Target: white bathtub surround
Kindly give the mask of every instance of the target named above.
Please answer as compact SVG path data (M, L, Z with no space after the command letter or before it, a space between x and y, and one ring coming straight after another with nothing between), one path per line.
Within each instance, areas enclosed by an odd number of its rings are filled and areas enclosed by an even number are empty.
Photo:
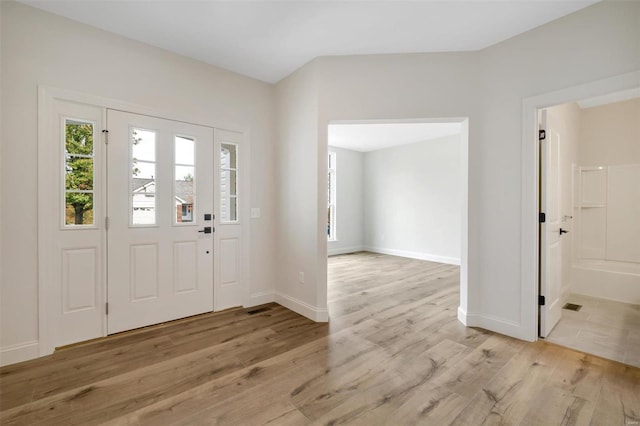
M609 261L603 260L582 260L573 264L573 272L574 282L572 286L572 291L578 294L621 302L627 303L640 304L640 264L634 263Z
M578 152L578 166L575 170L574 181L574 218L575 232L573 238L575 244L571 291L577 293L628 303L640 303L640 144L640 97L628 100L594 107L584 106L580 113L580 138Z
M591 354L614 360L638 367L640 367L640 305L612 301L576 294L568 294L567 302L582 305L581 310L577 312L563 309L562 318L546 339L555 343Z
M628 164L626 165L580 167L576 191L577 196L578 244L577 256L579 260L588 259L606 260L610 261L640 263L640 203L640 164Z
M576 256L573 267L572 292L629 303L640 303L640 163L632 165L596 166L580 167L578 171L576 192L577 197L576 212L577 232L574 240L577 245Z

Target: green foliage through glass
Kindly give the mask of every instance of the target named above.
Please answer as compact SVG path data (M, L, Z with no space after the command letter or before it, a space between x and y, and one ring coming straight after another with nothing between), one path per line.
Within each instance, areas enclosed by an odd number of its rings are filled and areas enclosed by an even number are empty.
M65 225L93 225L93 218L94 198L93 194L94 186L94 127L92 123L80 122L66 119L65 128L65 206Z

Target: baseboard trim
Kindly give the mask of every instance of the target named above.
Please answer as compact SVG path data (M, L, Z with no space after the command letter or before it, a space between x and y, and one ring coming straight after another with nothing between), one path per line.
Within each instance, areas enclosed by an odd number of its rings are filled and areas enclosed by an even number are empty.
M362 249L372 252L381 254L385 254L409 258L423 260L431 261L441 263L456 265L460 266L460 258L458 258L443 256L426 253L409 251L392 249L370 246L366 246Z
M37 358L39 357L39 342L37 341L31 341L20 344L8 346L0 349L0 366L4 366L21 362Z
M273 302L275 301L274 296L274 292L270 290L266 290L268 291L257 292L250 295L248 303L245 307L251 307L260 305Z
M327 309L321 309L313 306L305 302L285 294L276 291L274 295L275 302L297 313L317 322L328 322L328 313Z
M459 306L457 310L457 315L458 321L462 323L463 325L468 326L467 322L467 314L465 310L460 306Z
M477 327L522 340L529 341L535 341L536 339L531 337L531 335L523 328L521 324L513 321L502 318L484 314L472 313L466 313L460 306L458 309L458 320L466 326L469 327Z
M354 247L334 248L329 248L327 251L328 256L338 255L343 254L353 253L365 250L365 246L352 246Z

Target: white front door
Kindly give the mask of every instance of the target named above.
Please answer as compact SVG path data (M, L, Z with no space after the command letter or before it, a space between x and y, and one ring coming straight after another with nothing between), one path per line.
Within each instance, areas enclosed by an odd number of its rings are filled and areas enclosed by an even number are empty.
M560 171L560 157L559 134L553 127L549 126L546 111L542 111L542 128L545 132L545 138L540 141L541 147L541 200L540 211L545 213L545 221L541 223L540 232L541 239L540 262L541 295L545 297L545 303L540 308L540 337L546 337L561 318L562 253L561 238Z
M108 134L108 330L109 334L206 312L213 311L214 265L213 215L214 211L214 152L213 129L206 127L113 110L107 110Z

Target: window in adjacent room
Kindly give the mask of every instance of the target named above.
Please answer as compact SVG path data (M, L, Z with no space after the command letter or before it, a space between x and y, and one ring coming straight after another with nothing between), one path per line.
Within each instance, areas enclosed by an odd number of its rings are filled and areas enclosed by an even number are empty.
M328 241L336 241L336 152L329 152L328 155L328 213L327 231Z

